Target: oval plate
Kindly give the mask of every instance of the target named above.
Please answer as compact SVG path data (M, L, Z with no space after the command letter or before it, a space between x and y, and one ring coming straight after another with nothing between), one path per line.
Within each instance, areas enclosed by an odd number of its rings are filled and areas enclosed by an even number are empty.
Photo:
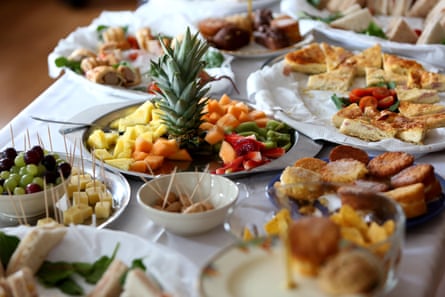
M65 134L72 131L72 127L62 127L59 132L68 136L69 139L73 140L81 138L84 147L89 151L87 144L87 138L95 128L99 127L106 128L112 121L129 114L139 106L142 102L130 104L109 104L100 106L96 106L90 109L84 111L71 119L74 122L81 122L92 123L95 125L89 128L81 127L82 129L73 133ZM305 156L315 156L323 146L295 131L293 145L285 155L266 164L252 169L253 170L235 172L223 175L229 177L238 177L260 172L277 170L281 170L286 166L293 163L297 158ZM159 174L171 173L176 165L178 171L187 171L204 170L209 165L208 171L223 165L215 158L212 160L195 160L192 162L168 162L163 171L150 174L122 170L105 164L106 167L120 172L126 175L135 177L152 178Z
M445 193L443 192L442 193L439 198L433 201L427 202L427 212L420 216L412 218L406 220L406 227L409 229L417 226L427 222L431 220L437 216L445 210ZM279 174L270 181L266 187L266 196L277 209L279 209L280 205L275 196L271 195L269 190L273 187L275 182L279 181L281 174ZM298 209L298 204L291 199L290 198L290 202L293 215L300 216ZM436 174L436 177L439 181L441 185L442 189L444 192L445 186L445 180L441 176ZM320 205L320 211L325 213L326 209L321 206ZM317 203L315 206L317 207Z

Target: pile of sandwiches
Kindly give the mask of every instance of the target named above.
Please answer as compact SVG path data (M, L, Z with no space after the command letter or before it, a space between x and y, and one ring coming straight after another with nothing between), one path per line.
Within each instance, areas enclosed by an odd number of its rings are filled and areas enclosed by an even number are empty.
M417 144L423 144L428 130L445 127L445 106L440 104L439 92L445 92L445 74L428 71L424 66L416 61L395 55L382 52L380 44L378 44L357 53L352 52L340 46L335 46L325 43L312 43L285 55L284 63L284 73L300 72L308 75L306 89L311 90L320 90L346 93L351 87L356 78L363 78L367 86L371 86L394 83L399 105L399 113L386 110L380 110L370 107L362 110L356 102L341 109L333 115L332 123L341 133L368 141L377 141L390 138L396 138L406 142Z
M13 253L7 265L0 264L0 297L39 297L38 281L35 276L50 252L59 244L62 242L69 227L51 223L31 228L20 241L17 247ZM114 259L91 292L88 293L88 297L155 297L166 296L157 282L151 279L142 269L138 268L130 269L125 263L118 259ZM124 275L126 275L124 284L121 283Z
M343 16L330 23L331 27L359 32L363 32L371 22L378 23L374 17L379 15L391 16L392 20L384 30L388 40L398 42L416 44L440 44L445 41L445 0L402 0L398 1L382 0L321 0L318 9L325 9L334 13L340 12ZM407 17L424 18L424 23L423 28L412 28L407 21Z

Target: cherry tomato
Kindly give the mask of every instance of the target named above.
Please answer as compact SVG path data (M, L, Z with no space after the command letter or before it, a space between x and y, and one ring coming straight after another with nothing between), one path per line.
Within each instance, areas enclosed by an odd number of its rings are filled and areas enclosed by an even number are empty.
M364 111L366 107L372 107L377 108L378 106L378 101L375 97L371 96L365 96L360 99L359 106L360 107L362 111Z
M375 87L372 91L372 96L376 98L378 100L385 98L389 96L391 96L391 94L390 90L385 87Z
M390 107L390 106L394 104L395 100L395 98L391 95L379 100L378 103L377 107L380 109L386 109Z
M372 90L375 88L373 87L370 87L366 88L358 88L351 90L350 95L350 96L352 95L360 97L368 96L372 96Z
M131 48L134 49L139 49L139 46L137 40L134 36L129 36L128 35L127 40L129 43Z
M129 59L133 61L135 61L137 58L139 54L136 52L131 53L129 55Z
M349 96L349 99L350 103L358 103L360 101L361 97L356 95L351 92Z
M414 31L418 37L422 34L422 30L418 29L414 29Z

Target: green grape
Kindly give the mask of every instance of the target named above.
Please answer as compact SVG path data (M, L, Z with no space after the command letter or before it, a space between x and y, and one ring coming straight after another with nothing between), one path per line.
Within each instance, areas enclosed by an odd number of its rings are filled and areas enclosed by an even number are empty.
M23 187L27 187L25 186L33 182L34 176L30 174L24 174L26 175L22 175L20 180L19 185Z
M20 167L19 170L18 174L22 176L28 173L27 170L26 166L22 167Z
M11 178L6 179L4 182L3 186L5 190L10 192L11 193L13 192L15 188L18 184L18 183L15 179L10 177Z
M19 167L15 165L10 168L10 173L14 173L18 174L20 170L21 167Z
M33 181L31 182L37 184L43 189L44 187L44 182L43 178L39 177L34 177Z
M8 179L14 179L18 184L21 178L21 175L17 173L11 173Z
M62 180L63 179L59 176L60 177L57 177L56 181L56 185L57 185L61 184Z
M3 179L7 179L9 177L10 173L10 172L5 170L5 171L0 172L0 178Z
M33 164L30 164L26 165L26 167L27 173L33 176L37 176L39 172L40 169L39 169L37 165Z
M24 195L26 193L24 188L20 187L15 187L13 193L15 195Z
M19 153L15 158L14 161L15 165L19 167L22 167L26 165L24 158L24 154L23 153Z
M3 194L4 190L3 186L1 184L0 186L0 195Z
M37 175L36 173L35 176L43 176L46 171L46 169L44 165L40 163L40 164L37 165L38 171Z

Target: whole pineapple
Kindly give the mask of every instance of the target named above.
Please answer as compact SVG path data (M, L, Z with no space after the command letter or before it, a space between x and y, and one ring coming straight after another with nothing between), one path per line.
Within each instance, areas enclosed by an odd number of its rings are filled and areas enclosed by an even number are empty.
M205 62L202 59L203 55L207 52L209 45L198 38L198 34L192 35L188 27L182 41L177 41L173 48L165 45L161 40L164 55L157 61L151 61L151 73L153 78L159 89L157 92L158 98L154 99L162 113L161 118L168 128L169 137L177 140L181 147L191 148L200 146L201 140L199 136L199 127L202 122L201 118L208 100L206 96L209 90L206 86L207 82L200 79L200 75L205 66Z

